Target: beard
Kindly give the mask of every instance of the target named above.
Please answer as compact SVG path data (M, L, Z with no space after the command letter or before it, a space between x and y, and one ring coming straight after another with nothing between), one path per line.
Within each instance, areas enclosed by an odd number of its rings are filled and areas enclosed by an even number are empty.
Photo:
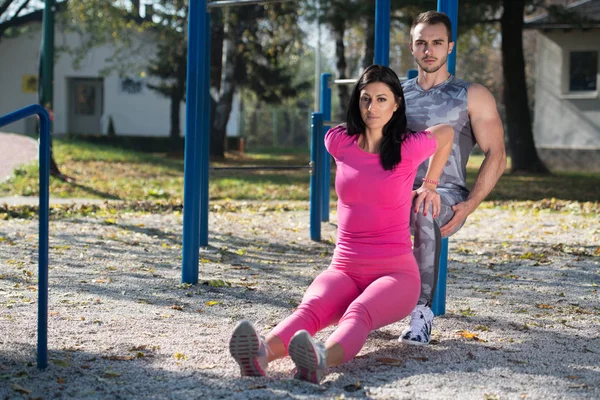
M416 60L420 68L424 71L428 73L435 73L447 63L447 59L448 57L446 54L446 56L442 58L440 63L438 64L440 65L429 65L424 62L424 60Z

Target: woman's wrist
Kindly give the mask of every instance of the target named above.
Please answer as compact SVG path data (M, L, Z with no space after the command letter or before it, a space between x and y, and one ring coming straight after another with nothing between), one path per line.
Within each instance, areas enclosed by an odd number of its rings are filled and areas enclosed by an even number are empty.
M439 185L439 181L431 179L426 178L422 178L422 181L424 184L427 183L434 185L437 187Z

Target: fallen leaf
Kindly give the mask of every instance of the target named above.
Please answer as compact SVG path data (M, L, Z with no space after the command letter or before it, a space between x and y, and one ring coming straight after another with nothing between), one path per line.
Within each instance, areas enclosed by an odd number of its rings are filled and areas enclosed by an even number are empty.
M216 301L209 301L205 303L208 306L212 306L220 304L220 302Z
M20 393L26 394L28 395L32 393L32 390L27 389L20 385L15 383L15 384L12 385L12 389Z
M113 355L111 356L103 356L102 358L104 359L116 361L130 361L134 359L136 357L129 355L125 356Z
M486 340L480 339L477 335L476 333L469 332L467 331L461 330L456 333L460 336L461 336L466 339L481 342L486 342Z
M187 360L187 357L182 353L177 352L177 353L174 354L174 358L178 360Z
M52 363L58 366L65 367L69 367L70 365L70 361L69 363L68 359L64 359L66 360L52 360Z
M105 371L103 375L104 378L113 378L121 376L121 374L117 372L113 371Z
M405 363L401 360L392 358L377 358L376 361L382 364L388 365L391 366L401 366Z
M174 304L175 305L173 305L169 308L176 310L182 311L183 310L183 306Z
M537 304L536 307L542 309L550 309L554 308L552 306L547 304L541 303L542 304Z

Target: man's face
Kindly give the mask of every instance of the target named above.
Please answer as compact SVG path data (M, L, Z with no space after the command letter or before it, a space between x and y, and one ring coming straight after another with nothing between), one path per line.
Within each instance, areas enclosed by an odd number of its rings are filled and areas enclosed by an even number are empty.
M443 23L432 25L421 23L416 25L413 31L410 46L411 51L415 60L421 69L429 73L437 72L440 68L446 64L448 55L451 53L454 43L449 43L446 27Z

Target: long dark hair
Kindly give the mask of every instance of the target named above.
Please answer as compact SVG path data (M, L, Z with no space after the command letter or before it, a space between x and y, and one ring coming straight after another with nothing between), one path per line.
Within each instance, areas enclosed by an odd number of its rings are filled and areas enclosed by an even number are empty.
M385 83L393 93L398 106L397 110L393 114L391 120L383 127L383 137L380 148L380 160L384 170L393 170L401 160L401 143L408 137L406 113L403 91L398 77L392 69L384 66L375 64L366 68L356 84L351 95L346 114L347 128L347 132L350 136L365 134L365 124L362 118L360 110L360 98L361 90L370 83L379 82Z

